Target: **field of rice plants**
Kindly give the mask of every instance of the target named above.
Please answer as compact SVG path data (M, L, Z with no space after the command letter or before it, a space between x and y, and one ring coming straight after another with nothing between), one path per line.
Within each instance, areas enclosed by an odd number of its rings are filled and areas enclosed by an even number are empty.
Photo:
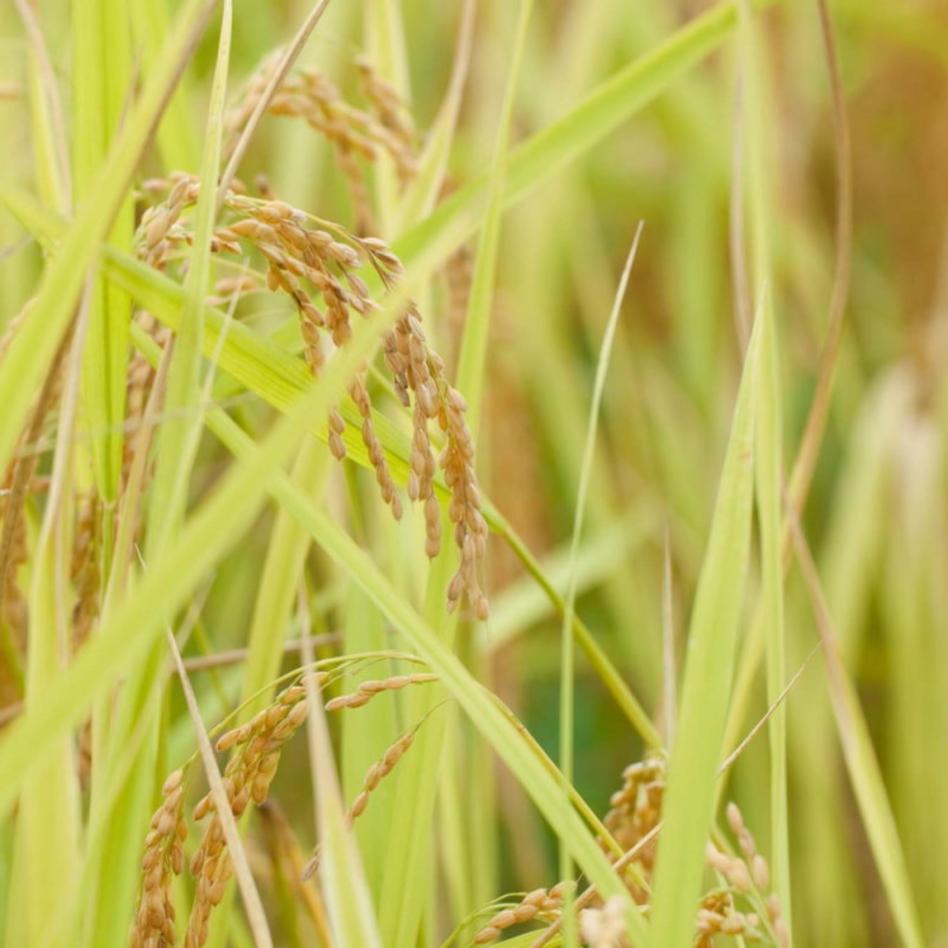
M798 946L948 946L948 183L948 2L832 0L277 0L9 0L0 7L0 938L9 948L361 948Z

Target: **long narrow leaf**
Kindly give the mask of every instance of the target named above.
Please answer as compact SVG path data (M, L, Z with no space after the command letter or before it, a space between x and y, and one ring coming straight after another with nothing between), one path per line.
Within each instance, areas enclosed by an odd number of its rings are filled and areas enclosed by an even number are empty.
M664 828L659 846L653 886L652 943L663 948L684 948L692 943L692 928L704 862L705 847L711 825L716 776L721 757L741 607L747 579L753 487L754 409L757 395L756 374L759 369L761 331L758 322L748 350L717 497L712 525L690 623L677 735L669 767L668 784L663 809Z
M869 730L858 695L843 663L839 643L817 571L800 525L791 512L790 527L798 562L804 577L823 646L836 725L853 789L873 854L901 940L908 948L920 948L924 943L901 843Z

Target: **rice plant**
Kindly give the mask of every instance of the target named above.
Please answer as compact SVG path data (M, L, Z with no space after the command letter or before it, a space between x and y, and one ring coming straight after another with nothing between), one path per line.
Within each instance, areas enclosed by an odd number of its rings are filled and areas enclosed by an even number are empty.
M35 948L540 946L939 945L948 943L948 794L944 575L948 565L944 470L946 303L944 148L948 5L941 0L885 8L848 0L711 0L641 4L483 0L290 0L262 5L220 0L14 0L0 8L0 120L4 133L0 215L0 939Z

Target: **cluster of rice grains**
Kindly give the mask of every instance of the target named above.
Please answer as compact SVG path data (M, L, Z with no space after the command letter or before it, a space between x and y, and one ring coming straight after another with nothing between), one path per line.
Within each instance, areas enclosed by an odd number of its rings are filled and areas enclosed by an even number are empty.
M489 945L512 927L532 921L553 922L559 917L565 894L571 883L561 882L548 889L541 888L528 893L514 905L506 907L492 916L487 923L475 935L473 941L475 945Z
M371 797L385 778L389 776L411 747L423 721L404 733L385 749L383 754L367 771L360 789L345 815L346 824L351 827L355 820L365 812ZM358 692L351 696L343 696L335 706L336 709L358 707L365 703L374 693ZM316 871L319 865L319 847L318 844L303 872L303 880L309 879ZM348 697L366 699L358 701L343 701ZM433 680L433 676L419 676L419 680L428 679ZM393 685L389 690L394 690L403 685ZM326 710L332 710L329 702ZM398 676L404 678L410 676Z
M632 850L659 824L665 784L665 759L656 756L630 765L622 772L623 784L610 798L610 809L604 819L604 825L624 852ZM474 944L485 945L494 941L508 928L529 921L555 922L559 916L567 883L562 882L548 890L538 889L519 903L496 914L474 936ZM624 877L632 895L641 904L647 900L648 893L641 883L650 877L655 858L656 842L652 841L641 846L632 864L626 866ZM603 907L600 903L588 911L592 914L584 918L584 928L607 930L612 926L605 917L599 917ZM605 850L605 840L600 840Z
M22 670L25 666L28 624L27 597L20 584L22 567L28 563L30 554L27 508L30 498L44 494L49 490L49 473L40 473L40 460L56 419L56 411L63 387L65 358L71 346L73 333L71 327L58 347L7 465L0 473L0 657L0 701L3 705L22 697ZM0 361L6 358L11 345L33 305L31 299L8 323L0 339ZM90 589L88 583L80 585L77 609L89 606ZM81 516L75 527L78 543L84 542ZM78 632L72 636L74 642L82 637ZM90 544L87 553L95 554Z
M610 808L604 819L604 826L625 853L639 846L634 863L639 872L627 872L628 883L636 901L643 902L647 897L647 892L633 880L649 879L653 870L657 844L657 838L643 844L646 837L659 825L665 788L666 766L663 758L656 756L628 765L622 773L623 785L610 796Z
M779 897L774 893L767 894L770 884L770 871L766 859L758 852L756 844L739 808L733 802L728 804L726 812L728 823L738 842L742 856L733 856L723 852L709 841L707 849L707 863L728 885L708 894L703 901L698 917L698 948L711 948L715 934L740 936L749 941L769 941L780 948L789 948L790 942L789 928L783 913ZM741 896L759 911L744 913L736 909L734 900Z
M21 585L22 569L29 561L30 551L27 510L31 498L42 496L49 490L50 474L40 472L40 462L63 388L64 358L72 339L71 329L59 347L28 420L18 439L13 456L0 477L0 657L0 709L8 707L23 696L22 670L25 665L28 639L28 600ZM94 489L82 494L75 494L69 507L73 517L69 558L69 577L74 595L71 600L71 632L63 645L74 654L84 643L98 616L101 590L100 563L102 504ZM84 787L88 782L91 758L91 732L87 721L81 726L78 744L79 777ZM4 358L32 303L30 301L9 323L0 340L0 361ZM12 671L19 667L19 677Z
M283 746L303 723L307 717L306 687L298 683L281 692L273 704L257 714L248 722L223 734L216 743L217 751L233 751L223 774L224 786L234 817L241 816L251 802L259 807L267 798L270 786L278 767ZM195 895L185 939L186 948L197 948L206 942L210 912L220 901L233 871L231 860L226 848L223 827L212 796L209 791L196 805L193 814L195 821L213 815L190 862L190 871L197 881Z
M414 674L394 675L384 679L372 679L363 681L355 692L337 696L326 703L326 710L331 711L364 706L377 695L387 691L399 691L411 685L433 682L437 680L437 676L429 673L412 673Z
M253 716L249 721L222 734L215 743L218 752L231 754L223 773L223 784L233 816L240 818L251 804L261 807L267 800L285 745L307 719L306 678L281 691L270 705ZM177 769L164 781L161 803L152 818L144 846L140 894L131 936L131 948L168 948L178 944L172 890L173 879L182 873L185 864L184 847L189 831L183 814L185 769ZM207 940L210 914L223 897L233 869L213 795L209 791L194 805L193 820L198 821L211 817L188 864L196 885L184 942L185 948L200 948ZM370 768L345 817L350 824L366 810L370 796L407 753L423 720L396 739ZM418 672L362 681L356 690L325 702L327 712L363 707L374 696L437 680L433 674ZM328 672L313 672L310 678L318 690L332 680ZM301 877L307 879L319 864L315 854Z
M410 114L394 89L380 77L368 61L360 57L356 63L361 89L368 107L360 108L345 100L333 82L317 68L306 67L286 77L270 101L268 112L273 115L301 119L332 145L339 166L346 179L355 211L356 231L361 234L377 233L378 229L369 198L363 163L374 163L383 154L390 158L402 185L407 184L415 175L417 168L416 134ZM249 80L240 104L228 116L228 126L232 142L246 124L265 91L280 58L276 55L266 61Z
M741 855L731 855L708 841L706 863L722 883L702 896L695 921L695 948L712 948L716 937L740 937L746 942L769 944L778 948L788 948L791 939L778 896L770 891L770 871L765 858L759 851L738 807L731 802L726 809L727 821L738 842ZM633 899L647 912L652 873L660 840L661 812L666 783L665 759L655 756L629 766L622 772L623 784L610 798L610 808L602 822L624 853L635 853L633 860L623 859L623 877ZM557 924L561 917L564 894L571 883L562 882L549 889L538 889L495 913L470 939L473 945L489 945L514 927L526 923ZM591 948L615 948L628 945L621 903L585 896L578 903L581 942ZM611 852L602 840L603 850Z
M327 347L343 348L351 337L353 317L368 317L378 308L360 271L370 266L386 291L394 288L402 273L402 264L383 241L375 237L358 237L336 223L322 220L274 199L249 196L238 183L225 195L223 209L228 219L214 232L212 251L242 257L255 252L265 263L267 288L288 295L298 312L305 360L312 373L318 377L327 357ZM426 554L434 558L441 548L441 513L435 493L436 462L429 425L436 421L445 442L439 460L451 497L448 510L461 563L447 590L450 609L466 598L475 617L486 620L489 606L478 579L478 565L486 550L487 528L482 515L474 462L474 444L465 419L465 399L448 383L443 359L429 346L415 302L408 302L402 315L384 337L384 361L392 375L395 393L412 416L411 452L407 488L409 498L423 505L426 531ZM166 194L164 200L145 211L138 232L138 256L161 270L175 259L177 250L193 238L184 213L198 201L199 181L186 175L176 175L166 181L149 181L148 192ZM372 420L373 409L364 367L351 383L348 391L359 417L359 431L383 498L397 519L402 516L402 502ZM331 451L340 460L346 457L346 422L338 406L329 412L327 437ZM221 295L254 285L245 276L216 287Z
M179 769L169 775L162 788L162 802L152 818L146 838L142 863L141 893L134 921L131 942L132 948L160 948L177 945L176 915L172 897L173 878L182 872L184 864L184 842L187 837L187 826L183 817L183 771Z
M706 862L722 883L704 895L696 915L695 948L711 948L717 935L784 948L789 945L789 931L778 896L770 891L770 870L737 806L731 802L726 811L728 823L737 840L740 855L734 855L708 842ZM240 817L252 803L260 807L267 799L283 747L307 718L306 689L301 681L282 691L271 704L245 724L225 732L216 742L218 752L233 752L224 772L224 785L233 815ZM176 945L175 911L171 895L173 879L183 871L187 825L183 815L184 770L171 773L162 789L162 801L152 819L143 849L141 890L131 941L134 948ZM643 843L659 827L665 784L665 763L659 756L626 767L621 788L612 795L604 823L625 853L637 847L634 873L624 873L631 894L647 911L648 887L656 854L656 840ZM195 820L212 817L189 863L196 886L184 945L195 948L206 943L209 915L222 896L233 871L213 798L209 792L199 800L192 814ZM550 888L534 890L494 913L474 934L471 944L488 945L518 925L557 922L569 882L561 882ZM371 795L410 749L421 722L395 740L369 770L345 817L350 824L365 811ZM326 701L327 712L361 708L378 695L437 680L431 673L421 672L361 681L354 690ZM586 945L626 944L613 938L616 925L614 907L596 900L580 913L580 929ZM310 876L318 865L318 852L305 868L304 879ZM327 684L326 672L313 675L317 687ZM742 900L751 910L740 910Z
M0 620L16 639L13 647L22 648L26 627L26 599L19 585L18 572L28 558L28 548L26 524L21 512L26 477L19 472L16 464L11 464L0 482L0 566Z
M267 798L271 783L278 767L283 747L305 720L307 714L306 687L300 682L281 692L272 704L258 713L247 723L224 733L215 744L219 752L233 751L223 774L223 782L232 813L239 818L251 802L259 807ZM189 834L183 815L183 769L169 775L163 789L163 801L153 817L145 843L140 897L131 938L132 948L161 948L178 944L171 896L172 877L181 874L184 864L183 844ZM197 948L207 940L209 915L222 898L233 869L213 796L208 792L195 806L193 817L196 821L212 816L189 863L190 871L196 881L194 897L184 943L189 948Z
M579 917L580 933L584 943L591 948L615 948L626 943L625 928L624 907L622 899L613 895L602 906L581 910Z

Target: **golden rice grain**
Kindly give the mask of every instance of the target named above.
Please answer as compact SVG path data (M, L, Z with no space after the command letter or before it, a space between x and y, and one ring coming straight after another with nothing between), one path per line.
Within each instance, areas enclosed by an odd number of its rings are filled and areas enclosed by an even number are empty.
M171 890L174 877L182 872L184 861L183 843L187 836L187 829L183 816L183 771L179 769L169 775L162 788L163 801L151 819L143 853L141 888L130 941L132 948L168 948L177 944L175 913Z
M327 702L325 706L327 711L334 711L346 708L355 708L363 706L367 703L376 695L385 691L391 691L400 690L411 685L433 682L437 680L437 676L429 673L416 673L404 675L395 675L385 679L363 681L356 692L338 696Z
M560 911L566 891L574 885L570 882L561 882L548 889L539 888L525 895L518 904L497 913L476 933L473 940L474 944L483 945L489 944L497 939L509 928L535 919L545 921L557 916Z

